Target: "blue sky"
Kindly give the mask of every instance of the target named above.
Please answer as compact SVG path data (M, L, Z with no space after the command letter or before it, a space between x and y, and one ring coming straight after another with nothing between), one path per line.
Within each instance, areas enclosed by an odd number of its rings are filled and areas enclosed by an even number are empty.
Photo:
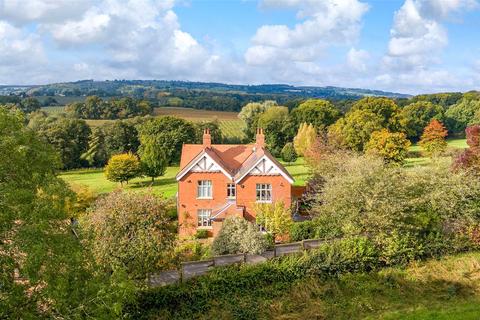
M257 1L207 0L0 0L0 84L34 84L91 79L168 79L252 84L269 83L283 83L307 85L356 87L415 93L480 89L480 3L476 0L415 0L383 1L349 0L263 0Z

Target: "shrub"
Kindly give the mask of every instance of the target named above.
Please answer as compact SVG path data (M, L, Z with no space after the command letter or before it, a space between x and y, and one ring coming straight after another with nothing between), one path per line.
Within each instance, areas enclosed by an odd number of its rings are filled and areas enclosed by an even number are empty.
M195 238L198 239L204 239L208 238L208 230L204 229L199 229L196 231Z
M256 204L255 208L256 214L256 223L264 227L266 231L272 234L276 238L277 236L282 237L288 236L290 226L293 222L290 209L285 207L284 202L278 202L274 203L262 203Z
M307 239L313 239L315 236L315 226L313 222L311 221L304 221L302 222L296 222L291 224L290 229L290 239L293 241L299 241Z
M265 238L253 224L242 218L236 217L229 217L224 220L222 227L219 233L212 243L212 252L217 255L241 253L252 253L257 254L266 250L268 244Z
M112 156L108 162L107 166L105 168L105 174L108 180L121 183L126 182L133 178L138 176L141 172L141 165L139 160L134 154L130 153L125 153Z
M281 153L282 160L289 163L295 162L297 158L297 155L294 148L293 143L290 142L286 144L285 145L282 150Z
M368 234L380 249L387 252L385 260L389 263L402 263L395 255L399 255L409 260L443 254L460 248L462 240L467 247L468 242L461 233L451 231L471 225L477 221L479 215L480 181L467 172L452 172L447 164L440 163L427 167L416 168L408 171L401 168L387 166L366 156L352 156L341 159L334 171L321 174L324 178L321 190L312 196L314 221L321 230L328 231L332 229L337 233L348 237L363 234ZM448 243L458 243L454 246L449 246ZM332 158L338 161L337 157Z
M170 201L153 195L116 191L97 201L89 214L84 217L81 224L89 236L94 256L101 266L108 270L124 269L132 278L141 279L151 272L170 267L172 254L176 236L175 226L169 218L168 213L174 204Z

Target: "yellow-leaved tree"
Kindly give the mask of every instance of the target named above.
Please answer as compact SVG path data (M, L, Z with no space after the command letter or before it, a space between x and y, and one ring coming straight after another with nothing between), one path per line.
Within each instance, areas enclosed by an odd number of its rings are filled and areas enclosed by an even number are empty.
M256 223L262 226L266 231L272 235L274 239L277 237L283 238L287 236L291 225L293 222L290 208L286 207L283 202L276 202L274 203L259 203L255 206L256 218Z
M302 123L299 128L298 132L294 139L294 145L296 153L300 156L304 156L305 152L309 150L316 140L317 136L316 130L312 124Z

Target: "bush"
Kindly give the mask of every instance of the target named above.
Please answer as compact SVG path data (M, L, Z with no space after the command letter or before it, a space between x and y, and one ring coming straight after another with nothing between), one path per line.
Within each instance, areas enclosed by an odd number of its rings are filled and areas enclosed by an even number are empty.
M320 192L313 195L312 213L317 226L322 232L333 233L348 237L366 234L374 241L381 251L385 251L385 263L396 264L420 258L436 256L453 252L469 245L469 240L463 236L461 230L466 229L477 221L479 217L480 181L468 172L451 172L448 163L441 163L408 171L402 168L386 166L377 160L364 156L354 156L346 157L343 153L341 161L336 157L332 157L338 165L331 171L317 172L324 177ZM328 167L328 158L324 163L324 167Z
M212 252L216 255L243 253L247 253L258 254L265 251L268 245L267 241L260 231L251 223L242 218L236 217L229 217L224 220L222 228L212 244Z
M207 239L209 235L208 234L208 230L204 229L199 229L196 231L195 238L198 239Z
M160 198L156 196L129 192L115 191L98 200L89 214L84 217L81 224L89 238L92 247L92 251L99 264L108 270L124 269L133 279L144 279L149 273L170 267L176 235L175 225L169 218L170 208L174 205L171 201Z
M290 227L290 239L293 241L299 241L307 239L313 239L315 236L315 226L313 222L311 221L304 221L302 222L297 222L293 223Z

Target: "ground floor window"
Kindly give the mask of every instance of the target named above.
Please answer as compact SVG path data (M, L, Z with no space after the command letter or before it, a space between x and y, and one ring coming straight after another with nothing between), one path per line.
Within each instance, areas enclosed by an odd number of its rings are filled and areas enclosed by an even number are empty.
M201 227L205 227L213 225L211 223L210 216L211 218L211 210L209 209L200 209L197 211L198 221L198 226Z
M272 189L271 184L256 184L256 200L259 202L268 202L272 201Z

